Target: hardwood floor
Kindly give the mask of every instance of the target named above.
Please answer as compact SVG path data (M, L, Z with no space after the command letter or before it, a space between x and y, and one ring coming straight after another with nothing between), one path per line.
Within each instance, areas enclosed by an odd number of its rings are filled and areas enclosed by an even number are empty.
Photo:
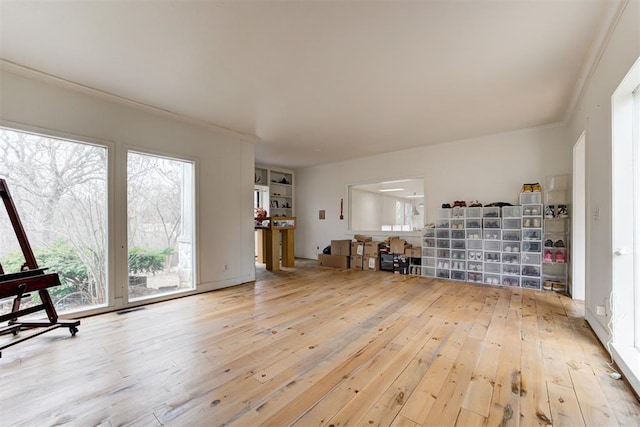
M532 425L599 426L640 425L640 404L625 383L608 377L608 356L583 320L583 306L555 293L493 287L372 272L317 267L315 262L296 260L297 268L272 273L259 268L257 282L159 304L121 314L114 313L83 319L78 336L71 338L66 330L58 330L5 350L0 361L0 426L79 425L124 425L349 426L527 426Z

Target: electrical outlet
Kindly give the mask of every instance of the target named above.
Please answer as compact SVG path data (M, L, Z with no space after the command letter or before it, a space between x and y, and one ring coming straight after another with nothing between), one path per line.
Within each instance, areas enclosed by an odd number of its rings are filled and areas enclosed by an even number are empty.
M596 308L596 314L600 316L605 316L606 314L606 310L604 305L597 305Z
M224 270L228 270L228 265L225 264L224 266Z

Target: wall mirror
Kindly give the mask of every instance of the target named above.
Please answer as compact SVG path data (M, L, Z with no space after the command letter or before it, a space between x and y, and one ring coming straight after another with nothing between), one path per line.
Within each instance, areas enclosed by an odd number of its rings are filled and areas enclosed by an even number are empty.
M352 185L348 186L350 221L349 228L353 231L384 232L409 232L421 230L424 226L425 199L424 194L424 178L405 178L371 183Z

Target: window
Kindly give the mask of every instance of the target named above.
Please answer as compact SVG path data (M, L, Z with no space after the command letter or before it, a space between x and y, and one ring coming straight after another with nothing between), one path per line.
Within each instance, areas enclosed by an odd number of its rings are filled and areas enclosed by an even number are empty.
M127 198L128 220L128 290L129 300L137 300L194 289L194 223L195 219L194 196L194 166L192 162L129 151L128 156Z
M410 178L367 184L349 185L350 230L357 231L414 231L421 230L424 226L424 187L422 178Z
M104 147L0 128L0 177L6 179L13 199L39 265L59 274L62 285L48 289L57 311L62 313L83 310L93 307L106 305L107 299L107 221L107 149ZM0 261L6 273L18 271L24 259L13 230L4 209L0 209ZM11 311L11 300L0 301L0 314ZM34 294L34 301L23 300L24 308L38 303Z

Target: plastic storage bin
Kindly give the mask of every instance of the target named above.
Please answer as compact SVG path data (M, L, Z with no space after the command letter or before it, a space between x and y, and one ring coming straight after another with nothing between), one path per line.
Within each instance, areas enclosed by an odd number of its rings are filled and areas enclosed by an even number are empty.
M466 249L466 240L452 240L454 239L450 240L451 248L454 249L462 250Z
M447 269L436 269L436 276L437 278L448 279L450 278L450 271Z
M467 240L481 240L482 238L482 230L479 228L473 228L475 229L470 229L466 230L466 236Z
M522 265L521 268L521 274L522 276L535 277L540 277L541 275L541 268L540 266L528 265Z
M481 273L468 272L467 275L467 281L477 283L482 283L483 281L483 274Z
M465 218L482 218L482 207L468 207L464 210L465 212Z
M450 237L450 230L448 229L438 229L436 233L436 237L439 239L449 239Z
M484 273L483 279L484 283L494 285L499 285L501 282L501 278L499 274L496 274Z
M542 253L542 243L538 241L523 241L522 244L522 252Z
M466 268L467 266L465 261L456 260L452 260L451 263L451 270L462 271L466 271Z
M520 252L520 243L518 242L502 241L502 250L503 252L512 253L516 253Z
M507 241L515 241L517 242L521 240L521 231L519 230L503 230L502 235L502 240Z
M448 209L444 208L446 209L438 209L436 214L436 218L439 219L448 219L451 217L452 209Z
M435 277L435 268L423 267L422 270L422 276L425 277Z
M499 251L494 252L492 251L485 251L484 254L484 259L485 263L500 263L501 261L501 255Z
M542 228L542 218L540 217L528 217L524 216L522 222L522 226L524 229L531 228L535 228L539 229Z
M542 254L540 253L523 253L521 259L521 263L523 264L534 265L538 265L538 267L541 263Z
M460 281L466 281L467 277L467 276L466 272L462 271L451 271L451 275L450 279Z
M450 240L448 239L437 239L436 242L436 247L439 248L450 248Z
M521 282L521 287L531 289L540 289L541 283L540 279L538 278L522 277Z
M520 266L517 264L502 264L502 273L508 275L520 275L520 270L521 272Z
M436 266L436 259L434 258L423 258L422 261L422 265L425 267L431 267L435 268Z
M502 230L496 229L487 229L483 230L484 239L487 240L501 240L502 236Z
M522 207L522 215L523 217L530 216L542 216L543 214L543 208L542 204L523 204Z
M483 261L483 251L479 250L467 250L467 260L479 261Z
M472 271L481 272L483 271L483 262L477 261L468 261L467 263L467 267L468 271Z
M472 240L468 239L467 242L467 249L483 250L483 241L479 239L476 239Z
M425 228L423 231L423 237L435 237L436 233L436 232L435 228Z
M522 192L524 193L520 193L520 203L521 205L530 204L541 204L542 202L542 193L540 192Z
M502 217L505 218L520 218L522 215L522 206L505 206L503 207L502 208Z
M457 229L459 230L463 230L464 228L464 220L462 219L451 219L450 222L450 228L453 230Z
M522 238L523 241L540 241L542 238L542 233L540 229L523 229Z
M500 274L501 270L501 263L485 262L483 265L484 272L487 273Z
M429 248L423 248L423 249L422 253L423 257L436 257L436 252L435 248L431 248L433 247Z
M516 287L520 287L520 278L516 276L509 276L503 275L502 278L502 284L503 286Z
M465 230L460 229L460 230L451 229L451 238L454 239L465 239L466 237L466 235Z
M464 218L464 208L458 207L453 207L451 210L451 218Z
M425 238L423 241L423 246L428 247L435 247L436 245L436 239L432 238Z
M486 229L500 229L501 227L501 219L499 218L484 218L483 221L483 228Z
M451 259L454 260L465 260L466 258L466 251L464 250L452 250L451 253Z
M503 251L502 256L502 263L516 264L520 264L521 256L520 254L514 253L504 253Z
M501 242L497 240L484 240L484 248L482 248L486 251L494 251L496 252L501 251Z
M516 230L520 230L522 227L522 219L516 218L504 218L502 222L502 228L505 230L509 229Z
M437 258L448 259L450 258L450 250L446 249L438 249L436 253L436 256Z
M465 219L465 228L470 229L481 229L482 227L482 219Z
M449 229L450 227L450 220L439 219L436 223L436 228L441 228Z
M484 207L482 210L482 214L484 218L496 218L500 217L500 207Z

